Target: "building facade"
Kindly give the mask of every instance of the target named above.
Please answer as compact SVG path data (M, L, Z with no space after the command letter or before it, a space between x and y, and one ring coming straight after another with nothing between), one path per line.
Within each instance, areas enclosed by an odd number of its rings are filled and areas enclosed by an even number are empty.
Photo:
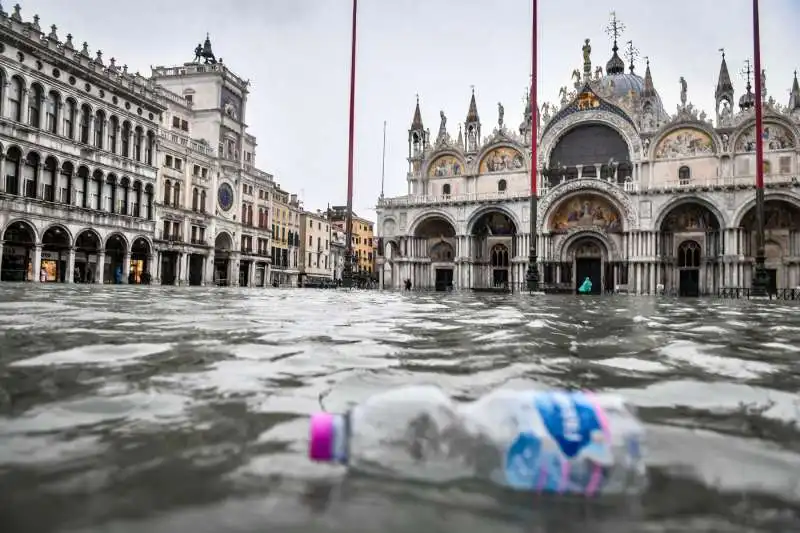
M331 247L331 226L324 213L304 211L301 216L300 233L300 275L302 279L302 284L326 282L333 279L333 272L330 259Z
M30 21L23 21L19 4L11 14L0 12L0 197L0 281L102 282L111 280L138 281L155 263L156 193L158 176L156 150L159 120L167 105L154 82L118 66L113 58L106 61L100 51L92 55L86 42L76 47L70 34L62 41L53 25L48 34L41 29L37 15Z
M688 83L681 77L680 104L672 115L664 109L648 62L643 77L620 59L615 38L610 61L593 69L589 41L583 47L583 69L573 71L573 88L562 87L557 104L543 103L537 115L538 158L535 164L539 190L536 236L541 281L554 290L573 290L588 276L595 292L621 290L639 293L709 294L727 287L750 287L755 251L755 98L762 98L764 111L766 262L773 289L800 286L800 87L795 73L788 105L777 103L765 90L754 96L749 79L738 102L723 53L715 95L714 119L688 101ZM382 286L400 288L406 278L419 288L520 288L525 281L530 243L530 107L516 132L505 123L503 106L499 105L497 125L484 137L473 92L463 128L455 141L449 136L443 111L435 139L424 126L418 102L409 132L408 195L378 200L378 222L382 256L378 260Z
M171 67L153 67L151 78L158 86L168 105L162 124L158 205L160 218L156 237L157 263L154 278L164 284L176 284L240 286L265 286L270 278L271 225L269 218L274 187L272 176L255 168L257 140L247 132L246 117L249 82L239 77L214 56L208 36L202 46L198 45L193 62Z
M373 259L375 235L374 234L374 223L353 213L352 216L352 231L353 269L353 273L360 277L372 279L374 272L374 259ZM329 209L329 217L334 228L345 233L346 230L346 214L347 210L345 206L335 206Z
M293 287L297 286L299 280L300 226L300 216L302 209L296 194L291 194L276 186L273 195L273 222L272 226L273 244L271 253L273 266L271 280L272 286L286 286Z

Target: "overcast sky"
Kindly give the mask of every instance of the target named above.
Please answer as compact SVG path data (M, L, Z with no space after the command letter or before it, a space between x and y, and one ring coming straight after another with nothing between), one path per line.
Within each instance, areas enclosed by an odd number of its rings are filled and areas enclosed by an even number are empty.
M61 38L72 32L76 46L87 40L92 54L98 49L133 70L148 75L150 65L176 65L193 59L193 48L210 32L214 51L236 73L252 82L246 117L250 132L258 137L257 166L273 174L284 188L300 194L308 210L345 202L346 186L351 17L352 0L235 0L228 2L201 0L139 0L135 2L110 2L106 0L28 0L20 2L26 22L38 13L43 29L55 23ZM407 137L417 92L420 96L424 124L436 135L440 109L445 111L453 138L466 115L471 85L475 87L484 136L496 125L498 101L505 106L505 121L516 128L522 120L523 100L530 69L531 0L359 0L354 209L371 220L381 185L382 127L387 122L385 194L405 194L408 144ZM569 1L539 0L540 101L556 101L559 86L570 85L570 72L581 67L583 39L591 38L593 66L604 65L610 56L610 42L604 30L612 9L627 27L620 41L633 40L642 57L649 55L654 81L668 112L673 113L679 100L679 76L687 78L689 99L713 116L714 92L720 61L719 48L725 48L738 99L746 85L738 72L752 55L751 0L675 0L666 3L649 0L575 0ZM793 71L800 68L799 0L765 0L761 2L762 65L767 71L767 91L786 105ZM644 73L644 59L638 60L638 73ZM5 11L11 11L11 2L4 2Z

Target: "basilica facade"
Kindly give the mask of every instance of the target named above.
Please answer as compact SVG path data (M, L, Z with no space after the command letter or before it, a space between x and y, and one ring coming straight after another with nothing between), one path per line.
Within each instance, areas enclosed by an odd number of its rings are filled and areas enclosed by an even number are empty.
M536 169L539 196L536 233L540 278L546 290L571 292L588 276L595 292L625 291L642 294L661 292L684 295L712 294L724 288L750 286L755 252L755 101L763 99L766 263L773 289L800 286L800 91L796 72L787 106L775 101L766 91L766 73L762 71L763 93L755 96L749 79L744 94L736 95L723 52L715 95L716 106L711 117L690 103L686 79L679 79L680 103L672 114L666 111L654 84L649 61L642 77L619 57L616 37L607 64L593 68L589 40L583 46L583 68L572 71L573 86L561 88L558 102L541 104L534 129L529 106L519 128L508 127L499 103L497 126L484 137L473 91L465 121L455 140L450 136L443 111L435 138L424 126L418 101L409 132L408 189L405 196L379 199L377 228L380 239L379 275L384 288L402 288L408 279L415 289L523 289L530 245L531 131L535 131L538 147Z

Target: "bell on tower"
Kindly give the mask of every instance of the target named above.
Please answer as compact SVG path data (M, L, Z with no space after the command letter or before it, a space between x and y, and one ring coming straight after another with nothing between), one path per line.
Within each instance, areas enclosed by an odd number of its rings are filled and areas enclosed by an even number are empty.
M725 57L725 52L723 48L719 50L722 55L721 63L717 86L715 92L717 127L725 127L730 126L733 109L734 95L734 90L728 69Z
M465 123L466 133L466 153L472 153L477 152L480 136L481 126L476 103L474 86L472 86L472 93Z

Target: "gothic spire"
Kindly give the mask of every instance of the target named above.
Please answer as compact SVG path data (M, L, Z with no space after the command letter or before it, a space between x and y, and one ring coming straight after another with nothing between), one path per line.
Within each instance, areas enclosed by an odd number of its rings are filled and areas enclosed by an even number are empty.
M605 31L613 38L612 57L607 63L606 68L607 75L621 74L625 72L625 64L618 54L619 49L618 44L618 40L625 28L624 24L617 19L615 12L612 11L611 16L611 20Z
M642 98L652 97L656 96L656 92L652 78L649 60L646 56L646 68L644 82L644 88L642 92Z
M722 57L717 87L716 86L715 96L718 100L727 95L733 95L734 90L726 62L724 49L720 49Z
M467 114L466 121L467 124L471 123L475 123L479 122L479 117L476 103L474 85L472 88L472 93Z
M789 110L792 111L800 108L800 84L798 81L798 72L796 69L794 72L794 77L791 91L790 95L789 106Z
M412 130L424 130L421 114L419 102L419 95L417 95L416 100L416 106L413 117L411 127Z

